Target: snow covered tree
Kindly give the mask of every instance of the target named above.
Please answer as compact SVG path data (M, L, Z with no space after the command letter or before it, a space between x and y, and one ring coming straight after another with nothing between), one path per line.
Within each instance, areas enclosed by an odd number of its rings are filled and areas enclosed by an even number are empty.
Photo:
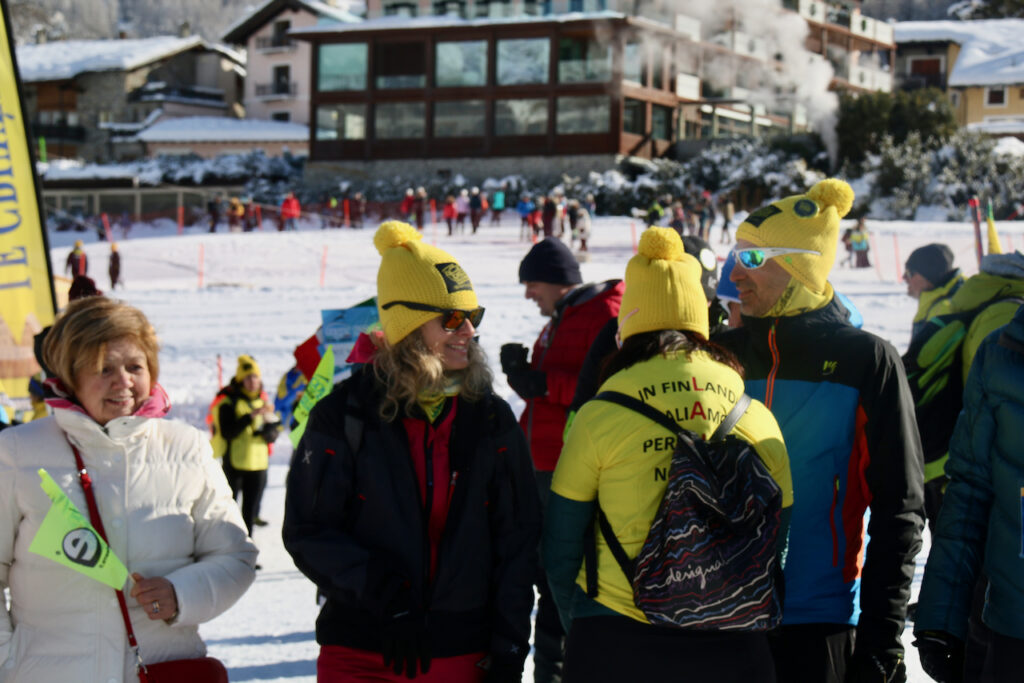
M948 9L949 14L963 20L969 20L999 18L1019 18L1024 17L1024 0L966 0L954 3Z

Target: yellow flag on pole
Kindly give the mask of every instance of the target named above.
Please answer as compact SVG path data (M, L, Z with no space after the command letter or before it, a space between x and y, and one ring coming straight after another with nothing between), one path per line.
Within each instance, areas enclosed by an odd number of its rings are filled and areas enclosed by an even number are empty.
M129 573L126 567L58 485L44 469L39 469L40 485L53 502L28 550L49 559L116 589L123 589Z
M988 254L1002 254L1003 252L994 220L993 211L991 200L989 200L987 209L987 223L988 229L987 233L988 249Z

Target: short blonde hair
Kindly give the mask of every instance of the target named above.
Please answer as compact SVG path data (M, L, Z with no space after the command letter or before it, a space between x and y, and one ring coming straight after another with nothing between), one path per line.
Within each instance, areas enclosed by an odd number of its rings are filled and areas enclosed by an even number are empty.
M146 317L140 310L125 303L102 296L93 296L71 302L56 320L46 336L42 349L44 362L63 384L72 392L76 392L75 377L82 369L92 368L97 370L101 368L107 344L118 339L126 338L138 345L146 357L152 383L157 382L159 371L158 353L159 343L154 329Z

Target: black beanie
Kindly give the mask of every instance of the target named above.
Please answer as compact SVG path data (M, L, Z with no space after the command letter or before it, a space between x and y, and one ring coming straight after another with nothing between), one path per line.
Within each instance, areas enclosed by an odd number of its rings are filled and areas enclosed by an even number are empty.
M906 261L905 270L920 274L935 286L943 284L953 267L954 254L946 244L932 243L914 250Z
M718 284L718 275L717 258L709 243L699 237L686 235L682 237L683 246L686 253L692 255L701 265L701 283L706 297L709 302L713 301L716 296Z
M578 263L569 248L561 241L554 237L548 237L533 246L521 262L519 269L519 278L520 282L532 281L563 285L574 285L583 283Z

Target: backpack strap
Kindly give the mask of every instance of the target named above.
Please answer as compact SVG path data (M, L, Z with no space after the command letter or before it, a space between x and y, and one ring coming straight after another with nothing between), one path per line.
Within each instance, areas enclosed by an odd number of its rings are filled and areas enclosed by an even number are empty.
M641 414L676 434L685 431L677 422L648 404L624 393L612 391L605 391L596 395L593 399L614 403ZM635 562L629 558L614 532L598 501L596 521L606 543L628 581L632 583L635 572ZM585 535L584 542L584 559L586 583L586 593L589 598L594 598L598 595L597 580L597 559L594 520L592 520ZM709 441L721 441L731 432L750 404L751 398L744 392L710 437Z

